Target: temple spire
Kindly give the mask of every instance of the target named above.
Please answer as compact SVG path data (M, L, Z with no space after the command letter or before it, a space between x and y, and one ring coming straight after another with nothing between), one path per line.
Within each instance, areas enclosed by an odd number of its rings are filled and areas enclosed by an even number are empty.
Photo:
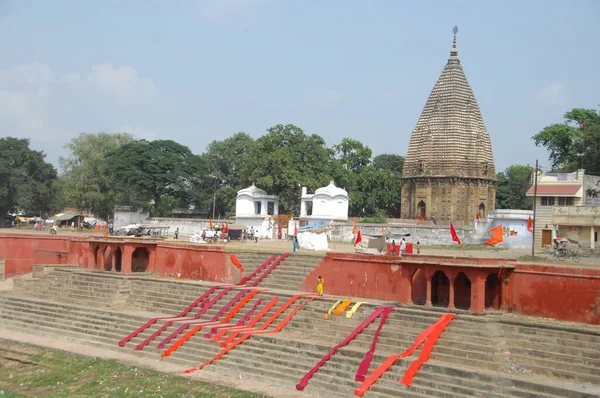
M458 27L456 25L453 29L453 33L454 35L452 48L450 54L451 59L456 59L457 57L456 39L456 35L458 31Z

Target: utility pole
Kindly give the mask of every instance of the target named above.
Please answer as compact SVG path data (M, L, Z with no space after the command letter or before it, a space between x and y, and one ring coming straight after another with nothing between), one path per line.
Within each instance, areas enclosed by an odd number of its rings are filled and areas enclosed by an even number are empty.
M534 186L533 210L532 233L532 239L531 256L534 257L535 255L535 234L536 228L535 230L536 222L536 213L537 193L538 171L538 159L536 159L535 171Z
M213 204L212 219L214 220L215 213L216 197L216 192L214 192L213 195Z

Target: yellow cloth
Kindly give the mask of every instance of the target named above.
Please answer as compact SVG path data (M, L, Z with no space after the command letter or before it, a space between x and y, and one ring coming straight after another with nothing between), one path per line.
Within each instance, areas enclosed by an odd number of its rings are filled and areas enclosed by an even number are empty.
M316 289L317 294L322 295L323 295L324 287L324 279L319 279Z

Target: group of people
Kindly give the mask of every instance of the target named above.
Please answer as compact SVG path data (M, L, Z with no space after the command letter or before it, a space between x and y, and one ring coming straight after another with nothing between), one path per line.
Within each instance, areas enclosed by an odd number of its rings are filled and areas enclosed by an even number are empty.
M399 244L400 248L400 254L403 255L406 253L407 247L407 243L405 238L403 237L400 242ZM421 252L421 245L419 241L416 244L416 254L420 254ZM392 247L396 246L395 240L392 240Z

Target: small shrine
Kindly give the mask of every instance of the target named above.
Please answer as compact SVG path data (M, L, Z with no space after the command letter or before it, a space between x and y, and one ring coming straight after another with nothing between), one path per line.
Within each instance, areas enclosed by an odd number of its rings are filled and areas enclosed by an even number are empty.
M301 205L300 218L309 222L307 223L316 226L328 224L332 221L348 221L348 215L349 197L346 190L335 186L332 180L328 186L317 189L314 194L307 194L307 188L302 186Z
M279 207L279 200L277 196L268 194L263 190L253 185L237 192L235 223L247 227L248 231L254 231L254 237L272 239L275 233L274 228L274 222L273 218L278 215Z

